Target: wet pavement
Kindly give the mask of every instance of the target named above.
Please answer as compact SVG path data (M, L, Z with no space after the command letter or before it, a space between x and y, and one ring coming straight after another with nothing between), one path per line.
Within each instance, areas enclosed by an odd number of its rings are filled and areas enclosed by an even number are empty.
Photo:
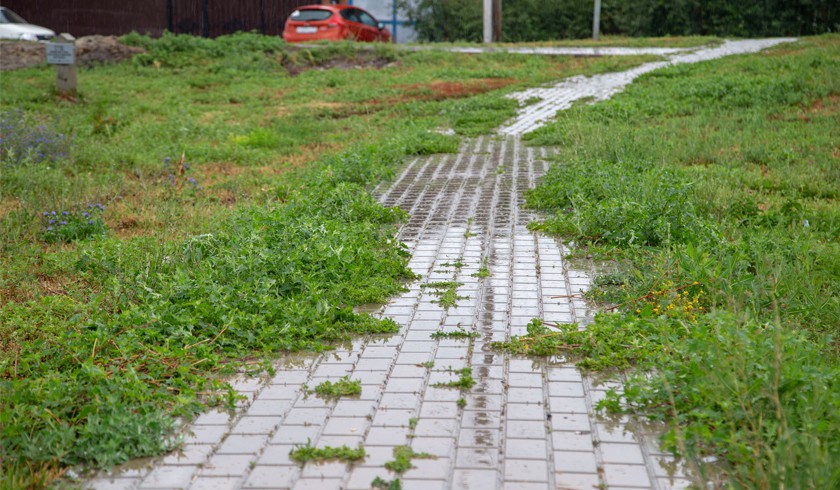
M402 326L399 334L358 339L319 355L288 355L278 361L276 375L268 379L242 379L234 387L247 397L234 417L216 410L203 414L190 426L182 451L151 462L135 462L126 469L86 483L88 489L368 489L375 478L400 478L404 489L493 489L686 488L689 483L677 462L657 448L655 432L630 419L608 420L595 413L594 406L616 382L599 382L560 358L533 360L495 351L489 343L523 334L530 319L586 325L594 314L580 295L590 286L591 265L565 260L566 250L557 240L528 231L526 225L536 217L523 209L524 194L546 170L549 149L524 146L514 134L465 140L458 154L422 157L409 160L397 179L374 190L383 205L400 207L411 214L399 234L413 254L409 266L423 278L407 286L410 290L373 312L393 319ZM364 446L368 457L354 465L338 462L299 464L289 459L291 449L308 441L317 446ZM347 376L362 383L361 395L330 400L303 394L303 384L311 387ZM432 459L413 459L414 468L399 476L388 471L383 464L393 459L392 448L403 445L436 456ZM470 368L475 384L469 390L439 386L457 379L462 368ZM449 283L458 295L454 305L447 308L440 303L441 283ZM467 339L432 337L432 333L463 330L476 333ZM512 123L502 131L515 134L528 125ZM528 118L532 105L519 118Z

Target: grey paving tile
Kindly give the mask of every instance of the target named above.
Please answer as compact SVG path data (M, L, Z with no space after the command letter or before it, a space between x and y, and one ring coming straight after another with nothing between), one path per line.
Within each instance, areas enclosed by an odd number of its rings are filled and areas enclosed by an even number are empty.
M280 489L286 489L291 488L292 484L299 474L300 470L298 466L268 466L256 465L246 479L243 488Z
M210 460L204 465L200 471L200 476L237 477L244 475L251 465L256 459L256 455L243 455L217 454L210 458Z
M189 488L192 490L234 490L238 489L243 478L241 476L233 477L202 477L200 476L194 480Z
M504 463L504 478L505 482L513 482L517 481L524 482L548 482L548 466L547 461L543 460L506 459Z

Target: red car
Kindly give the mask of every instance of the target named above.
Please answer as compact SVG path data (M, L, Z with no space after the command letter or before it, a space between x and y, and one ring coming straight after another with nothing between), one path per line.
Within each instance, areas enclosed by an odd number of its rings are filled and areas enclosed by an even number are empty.
M285 25L283 37L287 42L302 42L324 40L351 40L369 42L379 41L384 42L392 42L391 33L382 22L377 21L372 15L360 8L348 5L309 5L300 7L292 13Z

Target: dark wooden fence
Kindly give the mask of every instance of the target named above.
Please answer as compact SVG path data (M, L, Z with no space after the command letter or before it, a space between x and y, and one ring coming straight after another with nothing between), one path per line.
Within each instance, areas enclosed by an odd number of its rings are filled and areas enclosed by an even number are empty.
M107 35L120 35L133 31L158 37L165 31L213 37L238 31L256 31L271 35L281 34L285 20L297 6L319 2L315 0L144 0L140 2L127 2L123 0L3 0L2 5L18 13L28 21L61 32L68 32L77 37L96 34Z

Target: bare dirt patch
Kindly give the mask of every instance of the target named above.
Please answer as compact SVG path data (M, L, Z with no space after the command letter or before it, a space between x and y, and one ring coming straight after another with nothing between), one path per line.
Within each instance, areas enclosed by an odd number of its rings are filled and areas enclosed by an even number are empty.
M76 40L76 62L82 66L90 66L98 64L122 62L137 54L145 52L142 48L124 45L114 36L100 36L96 35L83 37ZM37 42L17 41L2 41L0 45L0 70L5 71L20 69L39 65L45 63L45 44Z
M446 99L466 97L483 93L498 89L518 82L517 80L509 78L500 79L496 78L485 78L483 79L475 79L463 81L433 81L427 84L414 84L398 87L404 89L404 94L399 101L412 100L442 100Z

